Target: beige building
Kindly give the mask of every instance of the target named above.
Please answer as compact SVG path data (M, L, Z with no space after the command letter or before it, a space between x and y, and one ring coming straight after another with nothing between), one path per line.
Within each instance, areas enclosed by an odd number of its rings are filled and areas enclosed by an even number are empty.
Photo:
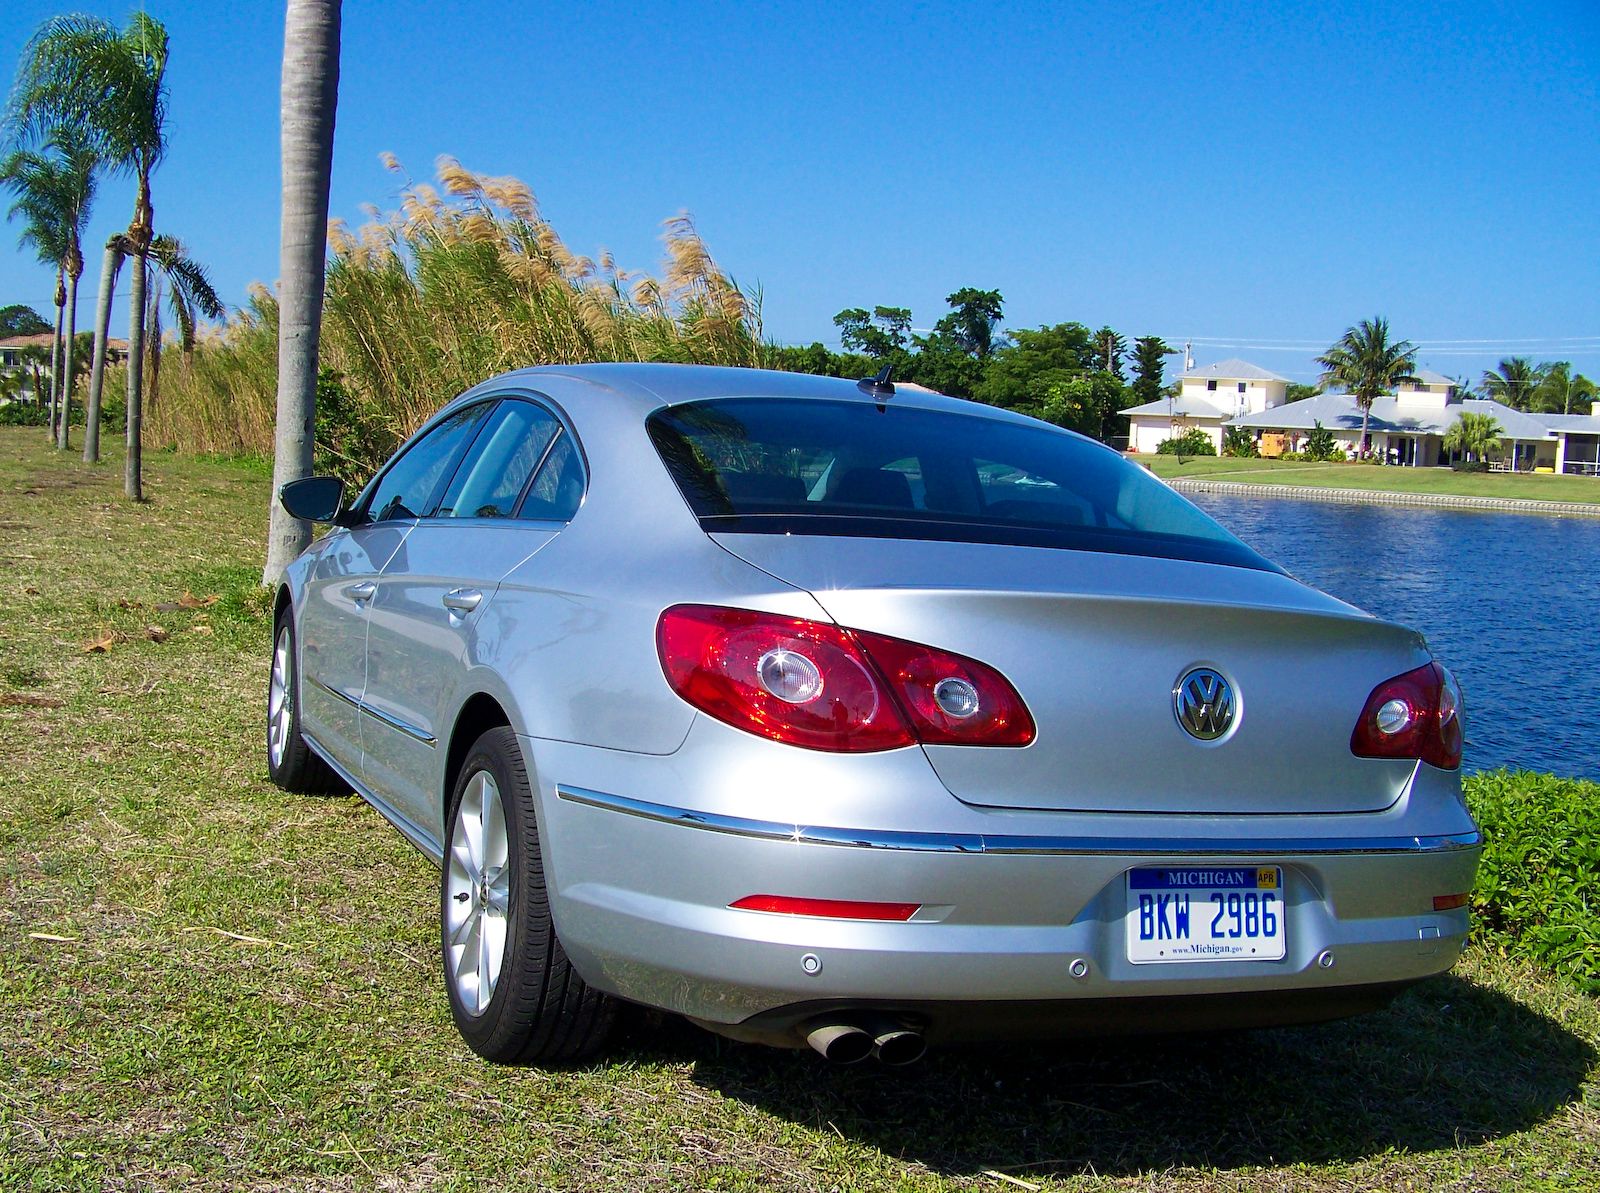
M1136 452L1155 452L1160 443L1198 427L1221 453L1225 423L1241 416L1263 412L1286 403L1289 380L1243 360L1229 359L1180 375L1178 394L1120 412L1130 418L1129 449Z

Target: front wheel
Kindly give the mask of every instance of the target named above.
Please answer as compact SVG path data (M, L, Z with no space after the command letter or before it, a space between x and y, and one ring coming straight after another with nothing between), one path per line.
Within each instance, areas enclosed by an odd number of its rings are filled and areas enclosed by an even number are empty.
M468 1045L483 1058L499 1063L560 1064L578 1061L601 1049L614 1021L615 1001L588 986L572 967L556 934L543 872L533 798L522 754L513 731L505 726L485 732L470 749L451 798L448 847L441 878L441 932L443 969L455 1024Z

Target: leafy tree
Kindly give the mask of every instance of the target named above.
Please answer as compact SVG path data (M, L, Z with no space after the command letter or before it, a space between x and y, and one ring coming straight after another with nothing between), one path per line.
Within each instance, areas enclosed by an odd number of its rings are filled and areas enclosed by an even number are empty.
M863 308L852 308L841 311L833 317L833 323L841 329L841 341L846 350L881 359L906 349L912 312L904 308L878 306L870 313Z
M984 363L968 353L961 344L943 334L936 328L931 335L913 337L916 352L905 357L897 368L897 375L904 379L955 397L972 398L984 375Z
M1537 365L1527 357L1510 357L1500 361L1497 369L1485 371L1482 377L1483 392L1489 397L1515 409L1522 410L1530 409L1535 393L1546 379L1547 366Z
M108 332L111 294L122 255L132 258L127 403L126 496L142 500L142 409L146 260L154 233L150 178L165 153L167 30L143 11L132 14L124 30L100 18L79 15L55 17L45 22L27 44L13 93L8 120L14 134L36 139L59 127L80 128L107 169L133 175L137 184L134 213L126 232L108 242L96 330L96 359L91 378L90 411L85 450L87 459L96 457L100 381Z
M289 0L286 11L281 94L282 213L280 257L281 284L274 476L271 493L275 495L285 483L310 475L314 460L314 432L326 259L326 232L339 75L342 8L340 0ZM262 577L263 585L276 585L284 569L310 541L311 526L290 516L278 501L269 499L270 518L267 556Z
M1223 456L1246 458L1255 458L1259 456L1259 448L1253 435L1244 427L1229 426L1224 429Z
M996 346L994 333L1002 319L1003 299L998 291L964 287L946 297L952 313L941 318L935 326L935 333L954 342L964 351L980 360L987 360Z
M1408 341L1390 341L1387 321L1380 316L1354 325L1316 361L1325 368L1322 379L1324 385L1336 384L1344 387L1362 411L1361 452L1366 454L1370 445L1369 427L1371 407L1376 398L1393 391L1400 382L1415 381L1416 347Z
M1011 333L1011 343L996 350L988 361L974 395L980 400L990 404L1031 413L1045 398L1050 389L1087 371L1093 366L1095 353L1091 331L1081 323L1070 322L1036 329L1019 329Z
M58 348L52 359L52 399L58 446L65 451L69 446L71 381L75 376L74 359L78 286L84 269L82 237L92 204L99 162L81 131L68 125L52 129L45 141L45 152L15 151L0 166L0 179L18 194L10 215L22 215L29 223L23 239L33 241L41 257L57 267Z
M1165 357L1173 351L1160 336L1138 337L1134 342L1131 358L1134 369L1134 378L1131 387L1133 401L1140 405L1159 400L1162 396L1164 377Z
M1125 380L1123 369L1123 360L1127 352L1127 339L1107 325L1095 332L1092 339L1096 368L1113 374L1119 382Z
M0 308L0 336L8 337L43 334L51 331L51 325L32 308L21 304L14 304Z
M1286 387L1286 404L1305 400L1318 395L1321 391L1318 386L1291 382Z
M1499 447L1503 429L1493 415L1462 411L1457 421L1448 428L1442 440L1445 450L1453 454L1458 453L1470 460L1481 460L1491 451Z
M1039 401L1023 412L1103 441L1115 433L1118 413L1121 407L1124 388L1114 375L1101 369L1090 373L1081 373L1050 383Z
M1339 449L1335 435L1318 420L1314 420L1313 429L1308 433L1306 446L1304 454L1307 459L1319 462L1329 461L1337 457L1342 458L1343 452Z

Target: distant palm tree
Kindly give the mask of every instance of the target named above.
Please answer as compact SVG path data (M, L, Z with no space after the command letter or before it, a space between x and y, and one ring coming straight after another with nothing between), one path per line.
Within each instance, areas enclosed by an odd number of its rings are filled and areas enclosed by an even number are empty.
M1497 369L1483 372L1482 389L1490 397L1515 409L1524 410L1529 409L1535 392L1545 380L1546 366L1535 364L1527 357L1511 357L1500 361Z
M149 407L153 409L158 398L162 335L160 313L164 298L178 326L180 349L187 358L194 346L197 314L209 319L220 319L225 313L225 308L201 263L188 256L180 240L169 235L158 235L152 240L148 257L154 273L146 304L146 354L149 365Z
M1371 407L1375 398L1391 392L1399 383L1417 380L1414 371L1417 348L1407 340L1390 342L1388 322L1380 316L1370 320L1363 320L1350 329L1316 361L1325 369L1320 380L1324 386L1337 385L1344 387L1362 411L1361 451L1364 455L1369 449L1369 427Z
M1492 450L1499 446L1503 431L1497 419L1492 415L1463 411L1443 436L1443 446L1447 452L1460 453L1470 460L1482 459Z
M13 136L38 138L62 126L80 128L108 169L134 174L136 185L135 211L126 233L108 243L96 331L95 364L91 375L89 429L86 438L86 458L97 456L100 383L109 328L111 290L122 255L134 259L129 301L130 309L126 494L134 500L142 498L141 453L144 301L147 257L153 234L150 176L165 152L167 33L163 24L143 12L134 13L123 30L103 19L79 15L56 17L44 22L26 47L6 120Z
M82 237L94 196L98 158L80 131L67 125L52 130L45 143L46 152L15 151L0 164L0 179L20 195L10 213L29 220L23 236L35 244L41 257L57 267L57 307L56 346L52 353L52 427L59 419L58 447L68 449L78 286L84 267Z
M269 537L262 583L275 586L286 566L310 540L310 526L288 515L276 497L283 484L311 474L320 332L325 277L327 219L340 60L341 0L289 0L286 11L281 96L282 199L278 381L273 482L269 499Z

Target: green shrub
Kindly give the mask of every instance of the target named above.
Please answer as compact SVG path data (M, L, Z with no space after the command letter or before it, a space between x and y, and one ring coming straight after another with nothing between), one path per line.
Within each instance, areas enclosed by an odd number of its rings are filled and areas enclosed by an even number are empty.
M1308 433L1304 457L1312 461L1330 461L1335 459L1344 460L1345 454L1338 446L1333 432L1323 426L1320 420L1314 420L1314 428Z
M1304 454L1296 451L1285 451L1277 458L1283 461L1294 462L1304 461L1306 458Z
M1256 441L1249 431L1241 427L1227 427L1224 434L1223 455L1238 458L1258 458L1260 453Z
M1590 993L1600 993L1600 835L1600 784L1533 773L1502 771L1470 776L1464 784L1468 805L1487 838L1473 895L1476 938L1501 952L1545 965Z
M1474 473L1487 473L1489 469L1488 461L1478 460L1459 460L1450 465L1455 472Z
M12 402L0 406L0 426L45 426L48 419L47 410L27 402Z
M1185 456L1217 456L1217 451L1209 436L1203 431L1197 428L1191 428L1182 434L1164 441L1157 446L1158 454Z

